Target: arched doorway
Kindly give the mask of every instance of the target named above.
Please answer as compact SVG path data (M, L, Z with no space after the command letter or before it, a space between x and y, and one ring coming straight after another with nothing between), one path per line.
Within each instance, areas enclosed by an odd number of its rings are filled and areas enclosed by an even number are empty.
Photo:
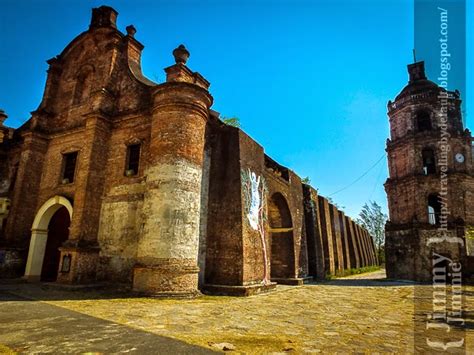
M59 249L68 238L69 232L70 219L68 210L64 207L62 207L56 211L49 222L47 239L43 261L41 275L41 281L50 281L48 282L56 281L60 258L60 253Z
M57 273L59 265L59 260L60 254L58 249L68 237L69 231L69 227L73 211L71 203L65 198L61 196L55 196L47 201L38 211L35 217L33 224L27 263L25 271L25 278L30 281L55 281L57 277Z
M268 215L270 228L271 244L271 279L275 280L295 277L294 263L295 259L294 252L294 247L293 228L291 214L287 203L283 195L279 193L275 193L270 199L268 207Z

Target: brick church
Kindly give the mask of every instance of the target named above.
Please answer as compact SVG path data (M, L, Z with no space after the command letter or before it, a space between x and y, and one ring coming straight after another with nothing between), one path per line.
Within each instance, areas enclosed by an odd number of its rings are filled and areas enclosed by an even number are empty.
M141 54L144 47L135 37L136 29L130 25L123 34L116 26L117 11L108 6L93 9L89 28L78 36L57 56L50 59L43 99L26 123L16 129L5 127L6 113L0 112L0 276L23 277L29 281L45 281L72 284L118 283L128 285L137 293L156 295L193 295L200 291L218 294L246 295L272 289L276 283L300 284L309 279L320 279L351 269L376 264L374 245L369 234L294 173L267 156L263 148L240 129L225 124L211 108L213 99L208 90L211 83L186 65L190 53L182 44L173 51L174 63L165 69L166 81L158 84L149 80L141 72Z

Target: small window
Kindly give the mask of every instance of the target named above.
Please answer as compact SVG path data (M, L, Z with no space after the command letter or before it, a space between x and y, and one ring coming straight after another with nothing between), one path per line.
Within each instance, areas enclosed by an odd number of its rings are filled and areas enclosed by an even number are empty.
M422 153L423 167L423 171L425 175L436 174L436 167L434 151L432 149L426 148L428 149L423 149Z
M63 184L72 183L74 180L76 166L77 156L78 152L71 152L73 153L64 154L63 157L64 164L63 171L63 178L62 182Z
M428 111L421 111L416 114L416 127L418 132L421 132L428 131L432 130L432 127L430 115Z
M128 176L133 176L138 174L139 165L140 157L140 144L136 144L132 145L127 146L127 162L125 171L125 175Z

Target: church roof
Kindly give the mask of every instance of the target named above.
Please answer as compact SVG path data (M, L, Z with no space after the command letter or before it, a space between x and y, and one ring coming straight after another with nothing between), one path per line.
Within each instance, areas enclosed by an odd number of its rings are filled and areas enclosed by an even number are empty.
M420 61L407 66L409 75L409 82L396 97L396 101L404 97L419 93L433 90L437 90L441 89L437 84L427 79L425 73L424 62Z
M407 84L397 96L395 100L398 100L406 96L408 96L422 92L424 92L434 90L440 90L439 86L435 83L429 80L425 79L420 79L408 84Z

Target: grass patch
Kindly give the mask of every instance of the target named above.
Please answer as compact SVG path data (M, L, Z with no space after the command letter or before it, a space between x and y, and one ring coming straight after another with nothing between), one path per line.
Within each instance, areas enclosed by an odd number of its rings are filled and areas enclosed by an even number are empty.
M342 270L338 270L335 275L326 275L326 279L329 280L337 278L366 273L373 272L380 270L382 268L378 265L374 265L372 266L368 266L360 268L354 268Z

